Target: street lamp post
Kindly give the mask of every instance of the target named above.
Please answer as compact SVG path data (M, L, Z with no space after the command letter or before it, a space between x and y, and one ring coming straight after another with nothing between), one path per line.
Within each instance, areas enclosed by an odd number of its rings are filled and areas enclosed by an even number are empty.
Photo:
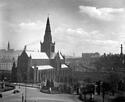
M26 77L25 86L25 101L23 102L27 102L27 98L26 100L27 94L26 84L27 82L27 75L26 73Z
M22 93L22 102L24 102L24 97Z
M25 84L25 102L26 102L26 82Z
M27 91L26 87L27 81L27 73L25 73L26 77L26 80L24 81L25 85L24 94L25 92L24 96L25 94L24 98L24 102L27 102ZM26 72L27 72L27 71L26 70Z

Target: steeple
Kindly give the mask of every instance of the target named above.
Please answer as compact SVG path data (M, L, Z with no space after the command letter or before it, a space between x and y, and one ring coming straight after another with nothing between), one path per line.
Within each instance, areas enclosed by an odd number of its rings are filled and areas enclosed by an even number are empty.
M52 42L51 30L50 25L49 16L47 19L46 27L45 31L44 40L45 43L49 43Z
M40 42L41 48L41 52L46 52L46 53L48 56L50 58L53 52L54 54L55 50L55 43L52 42L52 38L50 24L49 18L48 16L47 20L45 32L43 44L42 42Z
M8 42L7 50L9 51L10 49L10 43Z
M25 44L24 49L25 52L27 47L27 46Z
M119 48L121 48L121 52L120 54L122 57L123 53L123 47L121 43L121 47Z
M121 43L121 47L119 48L121 48L120 59L122 64L124 64L125 62L123 52L123 47Z

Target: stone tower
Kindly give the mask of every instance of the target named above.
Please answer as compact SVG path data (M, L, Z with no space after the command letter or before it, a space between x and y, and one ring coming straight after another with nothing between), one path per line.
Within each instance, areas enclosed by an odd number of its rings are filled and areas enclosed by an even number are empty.
M125 63L123 51L123 48L122 43L120 48L121 50L120 55L120 59L123 65Z
M43 44L42 42L40 42L41 48L41 52L46 52L46 53L50 59L51 55L51 54L55 52L55 43L52 42L52 38L50 24L49 18L48 16L47 20L45 32Z
M121 43L121 47L119 48L121 48L121 52L120 54L122 57L123 53L123 47Z
M9 51L10 49L10 43L8 42L7 50Z

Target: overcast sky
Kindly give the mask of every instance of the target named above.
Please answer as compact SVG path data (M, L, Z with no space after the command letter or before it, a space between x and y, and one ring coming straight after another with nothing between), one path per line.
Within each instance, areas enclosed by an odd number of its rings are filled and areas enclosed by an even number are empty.
M6 48L8 40L10 43L12 48L17 49L23 49L25 44L26 46L27 44L27 49L38 50L39 50L40 46L38 42L43 41L43 38L45 30L46 21L49 14L53 40L56 44L56 51L61 51L63 54L68 55L73 55L74 52L77 57L77 55L81 55L82 51L83 53L90 52L98 52L102 54L105 53L119 53L120 51L120 46L121 42L125 47L125 0L0 0L0 48Z

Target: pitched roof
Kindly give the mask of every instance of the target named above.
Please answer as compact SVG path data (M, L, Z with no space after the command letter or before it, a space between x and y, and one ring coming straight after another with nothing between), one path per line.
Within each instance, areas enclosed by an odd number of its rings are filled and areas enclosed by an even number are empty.
M68 66L64 64L61 64L61 68L68 68Z
M60 59L64 59L61 53L59 52L55 53L51 53L51 57L49 58L54 59L57 55L58 54L59 54Z
M60 59L64 59L61 52L59 54Z
M26 51L26 53L28 56L29 58L31 56L32 59L49 59L46 53L44 52L36 52L30 51Z
M53 69L53 67L49 65L42 65L40 66L35 66L39 69L37 70L44 70L49 69ZM34 68L34 66L31 67Z

